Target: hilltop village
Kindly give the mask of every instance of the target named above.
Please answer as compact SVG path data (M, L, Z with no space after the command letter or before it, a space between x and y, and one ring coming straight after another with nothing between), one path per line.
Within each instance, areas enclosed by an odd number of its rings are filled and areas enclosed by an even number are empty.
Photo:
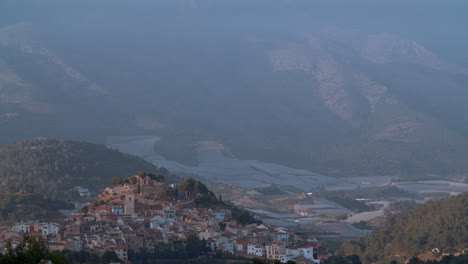
M83 208L77 213L56 221L44 223L17 223L12 227L5 227L0 230L0 242L4 251L9 243L13 248L21 243L25 235L43 237L50 251L86 251L102 255L107 251L113 251L123 262L128 262L130 254L143 251L153 254L164 254L161 249L173 251L194 241L199 241L202 246L199 250L206 254L224 254L228 256L241 256L249 258L261 258L275 260L285 263L291 260L297 263L320 263L320 260L328 258L328 253L315 238L280 227L261 224L249 212L224 203L221 196L217 197L201 182L188 178L179 184L167 184L163 176L152 174L140 173L125 179L116 178L111 181L115 186L106 188L93 203ZM191 257L199 256L196 251Z

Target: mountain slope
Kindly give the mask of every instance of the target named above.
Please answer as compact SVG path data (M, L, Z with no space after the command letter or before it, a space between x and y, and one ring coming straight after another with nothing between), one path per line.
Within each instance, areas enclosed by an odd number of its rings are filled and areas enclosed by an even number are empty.
M377 262L387 263L391 260L406 260L414 256L431 251L432 249L437 248L444 252L450 251L452 249L462 250L468 246L468 193L466 192L457 196L429 202L421 206L413 213L407 217L395 217L391 218L387 221L382 229L376 230L369 234L355 241L347 242L337 251L338 255L348 255L355 254L360 255L361 259L366 263Z
M158 1L144 8L136 5L112 2L112 12L104 5L89 6L77 4L71 11L64 7L60 24L41 16L33 17L29 23L13 23L0 29L0 144L38 137L67 138L104 142L108 136L160 135L162 139L156 149L163 156L181 162L197 163L194 148L202 140L215 141L226 146L239 158L267 161L335 176L372 175L439 174L443 176L466 176L468 148L467 89L467 64L461 64L434 49L434 42L411 38L404 27L375 28L367 24L356 27L343 23L339 26L320 15L322 9L337 12L336 8L316 5L307 1L274 3L259 1L193 1L191 6L177 1ZM86 20L78 19L79 14L86 14ZM241 11L238 17L233 10ZM425 4L421 11L427 12Z
M158 168L140 158L122 153L118 151L106 148L105 146L82 142L62 140L31 140L33 141L22 142L0 148L0 180L2 184L0 188L4 192L14 192L27 189L55 200L70 201L79 197L76 187L81 186L87 188L93 192L99 191L108 185L109 181L112 177L122 177L133 174L139 171L158 172Z

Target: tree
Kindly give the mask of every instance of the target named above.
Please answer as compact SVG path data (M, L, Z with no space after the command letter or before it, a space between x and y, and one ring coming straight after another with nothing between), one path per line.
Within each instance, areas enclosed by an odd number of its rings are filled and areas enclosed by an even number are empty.
M408 264L424 264L423 261L422 261L418 258L416 257L411 258L408 262Z
M224 231L226 226L227 225L223 222L218 222L218 224L221 230Z
M158 171L159 173L159 174L163 175L167 175L168 174L168 170L164 167L160 167Z
M203 242L199 239L197 235L191 234L187 236L187 238L186 251L189 258L194 258L201 255L204 250L203 246Z
M179 189L185 193L186 199L190 199L191 194L194 192L195 188L195 183L196 181L192 178L185 178L179 185Z
M117 255L114 251L111 251L107 250L103 255L101 258L102 259L102 263L107 263L120 261L119 257Z
M238 224L244 225L248 224L252 222L252 217L248 211L244 209L243 209L240 214L237 220L240 223Z
M108 182L113 186L116 186L121 184L122 182L122 178L116 176L117 177L110 178L112 179Z
M13 249L10 243L7 243L6 248L6 254L0 254L0 263L39 263L43 259L54 260L53 264L54 263L60 264L64 263L65 264L69 262L61 253L57 252L50 253L45 242L42 238L37 238L33 237L25 236L22 242Z
M92 254L88 252L83 250L79 251L78 252L65 250L66 251L62 251L62 252L68 259L70 263L84 263L95 264L99 264L101 263L99 255L95 254Z
M137 182L137 177L133 176L130 178L130 182L133 184L136 184Z
M68 264L69 262L66 256L59 252L49 252L45 257L46 260L50 260L53 264Z
M89 210L89 208L87 205L83 207L79 210L80 213L87 214Z
M194 191L196 194L200 194L204 195L208 193L208 189L204 184L199 181L196 181L194 185Z

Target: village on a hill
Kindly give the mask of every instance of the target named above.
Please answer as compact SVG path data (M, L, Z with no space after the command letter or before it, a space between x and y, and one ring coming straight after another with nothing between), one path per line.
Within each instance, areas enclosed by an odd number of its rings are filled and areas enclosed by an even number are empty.
M216 197L204 184L188 177L179 184L167 184L163 176L149 173L141 173L124 179L116 178L112 179L113 187L106 188L93 203L83 208L79 212L59 220L48 222L21 222L9 227L3 227L0 231L1 249L6 250L7 245L13 247L20 245L25 235L43 238L50 251L85 251L101 255L112 250L122 262L129 262L129 254L144 252L158 258L177 258L177 251L191 243L192 252L184 252L190 257L211 254L223 254L227 256L241 256L249 258L261 258L279 261L284 264L291 260L297 263L320 263L320 259L328 259L328 253L315 238L277 226L268 226L257 221L249 212L224 203L221 196ZM193 244L197 245L193 251Z

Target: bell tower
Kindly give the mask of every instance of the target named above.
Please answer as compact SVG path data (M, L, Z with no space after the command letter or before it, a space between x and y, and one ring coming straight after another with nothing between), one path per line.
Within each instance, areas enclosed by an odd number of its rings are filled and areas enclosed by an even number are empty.
M135 207L134 196L133 194L127 194L125 195L125 199L124 214L127 215L131 215L135 212L134 207Z

